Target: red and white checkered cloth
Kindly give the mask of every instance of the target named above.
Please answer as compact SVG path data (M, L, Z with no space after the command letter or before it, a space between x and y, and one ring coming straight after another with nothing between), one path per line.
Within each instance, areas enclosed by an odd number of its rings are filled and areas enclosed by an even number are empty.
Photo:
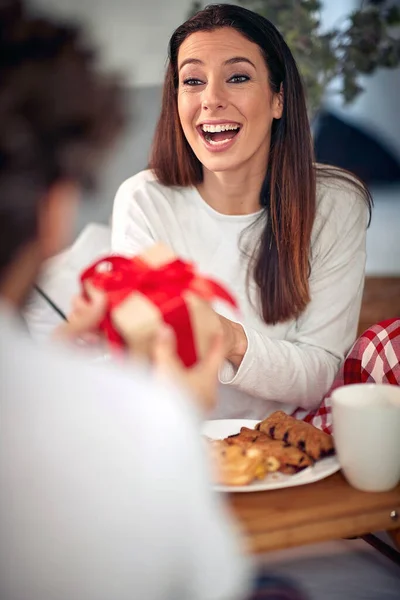
M305 415L303 411L297 410L293 415L301 419L330 434L332 433L332 420L330 394L333 390L344 385L360 383L384 383L400 385L400 319L390 319L382 322L365 331L353 346L338 373L330 390L324 398L318 409Z

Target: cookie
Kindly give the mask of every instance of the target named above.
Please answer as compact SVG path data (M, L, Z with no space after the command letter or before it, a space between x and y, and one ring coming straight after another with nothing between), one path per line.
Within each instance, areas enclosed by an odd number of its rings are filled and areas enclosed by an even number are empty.
M261 451L267 463L268 470L278 470L284 473L292 474L304 469L313 464L313 460L304 452L295 447L278 440L274 440L264 433L265 432L243 428L239 434L226 438L226 443L230 445L235 445L247 450L252 447Z
M256 426L257 430L275 439L291 445L304 452L314 460L318 460L327 456L334 454L334 445L332 436L329 435L309 424L298 420L282 411L276 411Z

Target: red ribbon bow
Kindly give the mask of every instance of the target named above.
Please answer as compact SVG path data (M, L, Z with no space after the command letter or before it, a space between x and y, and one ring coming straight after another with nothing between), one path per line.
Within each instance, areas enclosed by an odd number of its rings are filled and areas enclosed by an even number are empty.
M190 314L183 295L184 291L191 291L201 298L207 301L219 298L236 307L233 297L220 285L214 281L198 275L195 271L193 265L178 259L156 268L150 266L138 256L130 259L120 256L111 256L99 260L83 272L81 276L81 281L84 293L84 282L90 282L93 286L106 292L108 303L106 316L100 324L100 328L112 344L120 347L124 345L123 340L112 324L111 311L133 292L139 292L148 298L161 312L164 322L173 327L175 331L177 342L177 351L183 362L187 367L193 365L197 359L196 347L190 320Z

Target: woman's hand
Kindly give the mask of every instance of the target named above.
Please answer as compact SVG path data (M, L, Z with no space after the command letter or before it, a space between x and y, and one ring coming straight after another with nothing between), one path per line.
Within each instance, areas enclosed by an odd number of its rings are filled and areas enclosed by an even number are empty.
M232 321L220 315L218 315L221 325L222 333L224 341L225 354L225 358L231 362L235 367L239 367L247 350L248 344L247 337L243 328L240 324Z
M59 326L55 331L53 335L54 339L69 341L75 341L80 340L89 344L99 340L99 335L97 332L98 327L105 315L107 306L107 302L105 294L93 286L89 284L85 287L89 299L86 299L82 296L78 296L73 299L71 312L68 316L68 321Z
M220 316L221 329L213 338L207 355L193 367L187 369L181 362L177 354L174 334L172 330L166 326L162 326L156 336L151 357L154 367L159 374L164 374L190 390L194 397L198 399L202 408L207 411L215 406L217 395L219 369L225 357L239 366L247 346L247 339L241 326ZM73 300L71 313L67 316L69 321L57 328L53 335L56 340L75 342L80 340L89 344L99 340L98 327L105 315L107 307L106 295L89 284L86 289L89 300L80 295ZM241 348L245 349L240 357ZM134 347L131 354L135 356Z
M153 354L153 364L157 374L165 375L179 384L189 389L189 390L199 402L202 409L206 411L210 410L215 406L217 398L218 381L218 372L224 358L224 343L222 331L215 335L206 356L192 367L188 368L184 367L176 353L176 347L174 333L170 328L163 326L158 333L154 343Z

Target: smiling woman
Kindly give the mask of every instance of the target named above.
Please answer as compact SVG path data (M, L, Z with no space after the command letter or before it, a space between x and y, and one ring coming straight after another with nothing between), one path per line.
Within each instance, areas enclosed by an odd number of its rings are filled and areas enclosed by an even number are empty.
M243 8L224 4L208 6L175 30L170 42L161 113L156 130L149 169L127 180L118 191L114 205L112 243L115 251L133 255L155 241L167 242L177 254L195 262L201 270L223 281L235 293L240 306L241 318L221 312L220 319L226 342L226 363L219 376L229 394L222 395L217 414L224 417L262 418L278 408L292 414L296 408L315 409L330 386L344 356L355 339L364 279L366 230L371 202L368 191L355 177L341 170L314 164L312 141L302 83L293 56L279 32L268 20Z

